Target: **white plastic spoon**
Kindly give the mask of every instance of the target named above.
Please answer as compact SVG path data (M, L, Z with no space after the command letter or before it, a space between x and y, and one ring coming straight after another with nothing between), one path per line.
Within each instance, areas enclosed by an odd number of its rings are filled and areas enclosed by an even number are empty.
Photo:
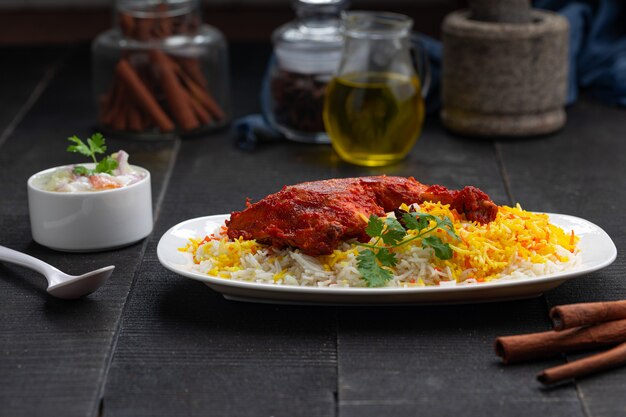
M66 274L54 267L38 259L20 252L1 246L0 247L0 261L16 264L31 269L44 275L48 281L48 285L47 292L53 296L64 299L76 299L93 292L105 283L115 267L109 266L78 276L74 276Z

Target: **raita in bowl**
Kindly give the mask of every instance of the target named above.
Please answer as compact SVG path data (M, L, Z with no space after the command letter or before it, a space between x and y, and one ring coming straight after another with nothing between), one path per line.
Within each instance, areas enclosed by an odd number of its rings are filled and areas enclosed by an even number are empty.
M97 162L95 153L103 153L105 149L104 141L92 141L93 135L79 152L86 155L89 149L96 150L92 155L95 162L87 164L61 166L45 170L31 176L27 183L30 220L33 239L38 243L56 250L74 252L86 252L112 249L122 247L136 242L146 237L151 233L153 226L150 174L148 170L128 163L128 153L119 151Z

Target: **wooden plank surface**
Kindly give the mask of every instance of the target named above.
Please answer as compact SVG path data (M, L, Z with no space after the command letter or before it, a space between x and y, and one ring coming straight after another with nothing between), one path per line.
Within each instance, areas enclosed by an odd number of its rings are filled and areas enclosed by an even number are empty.
M618 256L614 264L604 270L573 280L546 294L549 306L588 301L618 300L626 298L626 257L623 252L626 242L626 229L624 225L624 207L626 203L626 140L626 110L608 107L589 100L584 100L568 110L568 122L563 130L555 135L537 140L502 142L498 145L513 197L530 210L569 214L584 218L598 225L608 232L618 248ZM576 384L587 416L623 416L626 408L626 367L582 380ZM581 356L568 356L568 361Z
M91 254L72 254L53 251L38 245L32 241L27 210L26 181L30 175L45 168L79 161L76 156L65 152L67 137L76 134L83 137L90 134L94 117L90 83L89 50L85 46L68 59L37 102L0 149L0 183L2 187L2 202L0 206L0 244L38 257L69 273L77 274L113 263L117 267L109 282L101 289L87 298L71 302L53 299L45 293L45 279L36 273L11 265L0 264L0 415L9 417L47 415L72 416L92 416L97 414L106 371L124 304L145 248L143 242L117 251ZM154 201L161 190L172 153L173 143L143 144L109 140L111 150L123 147L131 154L132 162L147 167L152 173ZM36 61L32 58L23 71L28 74Z
M493 343L495 336L544 330L548 328L544 300L537 298L532 300L476 305L390 308L378 311L365 308L347 311L341 316L338 334L338 350L341 416L378 416L383 415L406 416L452 416L457 415L530 416L549 411L549 415L583 416L575 390L571 387L551 392L544 392L533 378L537 369L554 364L554 361L543 361L530 365L502 366L493 353Z
M65 59L69 48L63 47L36 47L26 48L2 47L0 53L4 64L0 66L0 89L2 96L0 103L0 146L11 133L16 124L18 124L43 91L58 68Z

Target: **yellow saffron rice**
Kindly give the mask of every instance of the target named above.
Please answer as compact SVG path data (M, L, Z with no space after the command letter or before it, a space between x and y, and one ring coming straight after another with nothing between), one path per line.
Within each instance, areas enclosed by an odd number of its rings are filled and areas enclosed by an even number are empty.
M576 267L580 262L580 255L577 246L579 239L572 231L565 231L549 222L548 215L524 211L519 205L515 207L501 206L495 220L487 224L469 222L448 206L439 203L425 202L419 205L418 210L439 217L449 217L460 239L455 238L442 230L436 230L436 235L449 244L453 252L452 259L442 260L436 257L432 249L423 247L420 238L392 250L396 255L399 264L392 268L393 278L386 286L398 287L427 286L447 284L468 284L491 281L495 279L532 277L558 272ZM314 257L303 254L299 251L287 249L279 250L260 244L253 240L229 240L223 229L212 235L189 240L188 244L179 250L189 254L192 269L211 276L255 282L294 285L360 287L366 286L357 269L356 257L364 248L352 242L344 243L330 255ZM413 235L416 231L408 230L407 239Z

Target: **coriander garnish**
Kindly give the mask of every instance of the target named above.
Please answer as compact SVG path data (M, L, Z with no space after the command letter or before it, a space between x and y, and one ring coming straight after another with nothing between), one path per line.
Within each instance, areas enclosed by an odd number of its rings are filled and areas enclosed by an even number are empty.
M68 146L67 151L70 152L78 153L91 158L96 165L95 169L91 170L81 165L75 166L73 172L78 175L90 176L96 173L103 173L112 174L114 170L118 167L118 163L111 155L104 157L101 161L97 162L96 154L104 154L107 148L105 144L105 139L101 133L95 133L87 139L87 144L86 144L76 136L69 137L68 140L76 144Z
M444 243L439 237L431 234L438 229L444 230L451 236L457 239L459 238L449 217L438 217L430 214L418 212L408 212L401 210L396 210L396 215L401 214L400 219L390 218L381 218L374 215L370 216L366 230L367 235L377 240L372 244L358 243L356 244L369 248L360 252L357 258L357 268L369 287L384 286L386 282L392 279L392 274L389 268L395 266L397 262L396 255L390 249L399 247L417 239L422 239L422 247L429 247L433 249L435 256L443 260L450 259L452 255L452 250L448 243ZM413 230L418 232L407 238L407 230ZM382 239L383 245L378 245Z

